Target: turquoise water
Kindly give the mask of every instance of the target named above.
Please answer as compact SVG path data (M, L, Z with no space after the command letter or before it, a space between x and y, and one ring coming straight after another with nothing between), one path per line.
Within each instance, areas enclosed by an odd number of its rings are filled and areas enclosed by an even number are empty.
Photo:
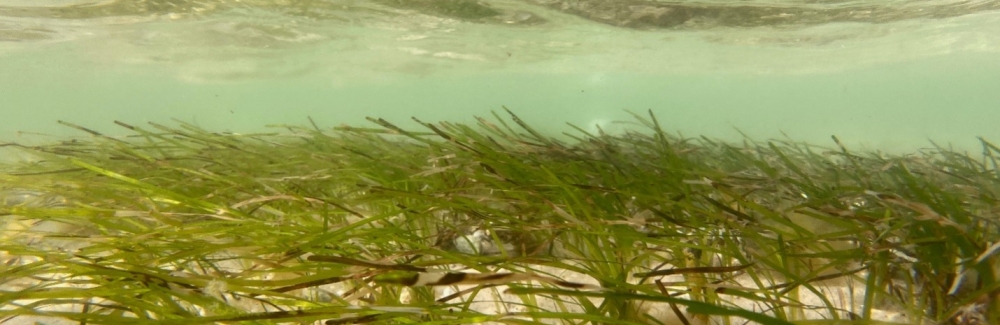
M0 141L31 142L49 138L35 134L87 136L55 122L60 119L112 134L125 133L112 121L169 123L172 118L220 131L255 132L273 124L306 124L310 116L321 125L366 124L365 115L406 123L412 115L426 121L467 121L507 106L528 121L551 131L565 131L567 122L589 128L596 125L615 130L613 121L630 119L625 110L654 112L667 128L691 136L702 135L730 140L740 140L739 130L756 139L783 138L832 145L831 134L854 146L889 151L910 151L928 145L930 140L976 151L977 136L1000 142L1000 30L1000 11L969 9L969 13L874 22L837 21L755 26L684 25L680 27L618 26L529 1L483 1L478 3L503 13L499 18L457 18L440 12L396 6L390 1L304 1L292 7L280 1L109 1L81 6L89 1L0 1ZM795 1L758 2L760 6L806 6ZM996 2L980 1L980 8L991 8ZM851 1L859 10L873 5ZM445 0L414 2L434 6ZM941 5L927 10L956 9Z

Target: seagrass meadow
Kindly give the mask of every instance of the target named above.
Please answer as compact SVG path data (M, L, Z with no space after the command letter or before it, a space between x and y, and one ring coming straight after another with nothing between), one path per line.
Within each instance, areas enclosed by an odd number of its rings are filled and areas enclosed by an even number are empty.
M0 217L3 223L0 271L0 323L7 324L760 324L1000 324L1000 235L999 148L981 138L982 151L972 154L938 146L905 155L852 151L834 138L827 147L779 140L728 142L674 135L651 114L636 114L621 133L591 132L570 124L564 134L544 135L508 111L501 111L472 125L416 122L423 126L405 130L387 119L371 118L367 126L275 126L273 133L243 134L212 132L187 123L132 125L116 121L130 135L110 136L66 122L85 136L43 145L5 144L35 158L0 166Z

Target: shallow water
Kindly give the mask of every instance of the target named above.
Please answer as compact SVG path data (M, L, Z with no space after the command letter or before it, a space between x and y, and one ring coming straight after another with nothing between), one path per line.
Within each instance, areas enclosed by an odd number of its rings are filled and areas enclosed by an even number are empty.
M0 0L0 140L29 142L47 138L33 133L87 136L55 122L62 119L108 133L124 133L112 120L136 124L179 119L213 129L240 132L260 131L268 124L305 124L310 116L321 125L364 124L368 115L405 123L413 115L425 121L447 120L468 121L505 105L530 122L556 132L566 130L563 122L614 129L612 121L630 119L625 111L653 110L669 130L734 140L743 132L756 139L785 138L832 145L831 134L850 144L888 151L908 151L929 145L928 139L977 151L977 135L1000 142L1000 59L1000 1L706 1L702 2L513 0L499 1L421 0L287 1L196 1Z

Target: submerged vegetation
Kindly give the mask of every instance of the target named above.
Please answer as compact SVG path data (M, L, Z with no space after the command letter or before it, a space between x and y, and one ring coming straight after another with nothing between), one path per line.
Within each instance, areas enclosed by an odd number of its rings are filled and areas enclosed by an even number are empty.
M835 140L832 149L782 141L733 143L668 135L654 117L638 115L624 134L590 133L577 127L559 138L543 135L513 115L480 120L475 126L442 122L407 131L379 118L371 128L282 126L280 132L265 134L214 133L188 124L135 126L116 121L133 135L113 138L69 123L92 137L39 146L12 144L38 157L33 163L8 164L0 169L0 213L4 227L1 235L0 322L36 321L48 324L197 324L220 323L376 324L545 323L588 324L885 324L1000 324L1000 256L999 148L982 139L983 153L974 156L940 147L905 156L853 152Z

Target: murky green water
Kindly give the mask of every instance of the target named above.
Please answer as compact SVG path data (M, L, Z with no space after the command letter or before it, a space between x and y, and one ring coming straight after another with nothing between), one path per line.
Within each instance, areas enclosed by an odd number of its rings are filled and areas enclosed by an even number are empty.
M1000 140L1000 1L705 1L701 2L513 0L497 1L435 0L306 1L170 0L131 1L67 0L0 0L0 141L31 141L40 137L25 132L65 135L86 135L55 123L62 119L105 132L118 132L112 120L136 123L181 119L213 129L240 132L260 131L267 124L305 124L310 116L322 125L363 124L366 115L404 122L414 115L426 121L447 120L467 121L505 105L532 123L563 131L564 121L589 126L628 118L624 110L653 110L668 127L687 134L738 140L740 130L757 139L780 137L827 144L834 133L846 142L890 151L909 150L928 145L928 139L975 149L977 136Z

